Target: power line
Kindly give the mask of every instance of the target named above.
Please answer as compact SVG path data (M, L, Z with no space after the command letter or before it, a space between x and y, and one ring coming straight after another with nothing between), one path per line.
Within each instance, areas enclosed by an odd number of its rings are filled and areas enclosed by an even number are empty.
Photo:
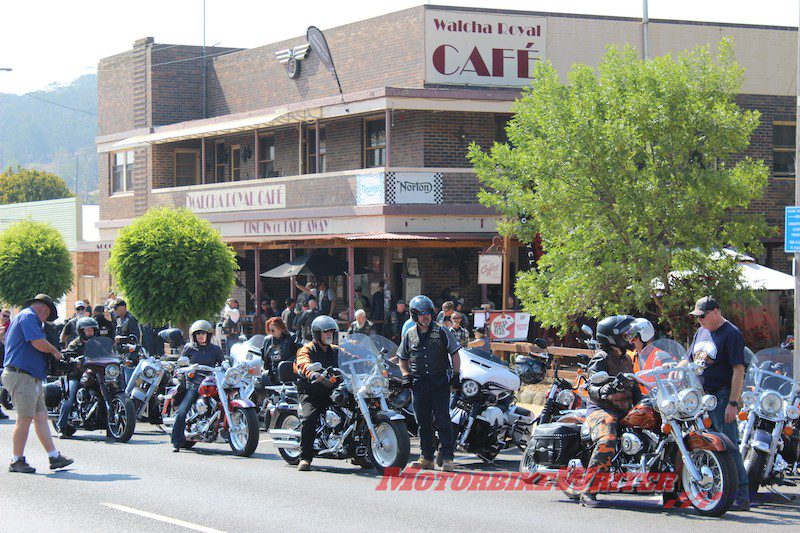
M33 95L28 93L24 95L36 100L53 105L82 113L93 116L97 116L96 113L77 108L55 102L44 99Z

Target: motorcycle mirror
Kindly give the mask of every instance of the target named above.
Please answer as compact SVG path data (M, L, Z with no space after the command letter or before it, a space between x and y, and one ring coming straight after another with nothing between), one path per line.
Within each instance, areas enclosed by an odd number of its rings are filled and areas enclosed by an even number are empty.
M184 367L189 365L190 361L188 357L186 356L180 356L177 361L177 365L180 367Z
M243 334L241 334L238 338L239 342L245 342L247 341L247 337Z
M593 384L601 384L609 380L609 374L605 371L600 371L595 373L591 376L590 381Z
M588 365L591 359L591 357L587 354L581 353L576 356L578 363L584 365Z
M541 349L547 349L548 345L548 343L545 339L541 338L537 338L534 340L534 344Z
M585 324L580 328L583 333L588 336L592 337L594 334L592 328Z

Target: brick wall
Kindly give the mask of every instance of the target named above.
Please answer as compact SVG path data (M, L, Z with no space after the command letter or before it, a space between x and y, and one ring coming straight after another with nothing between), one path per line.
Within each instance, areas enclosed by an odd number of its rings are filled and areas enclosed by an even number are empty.
M133 114L133 58L131 52L126 52L100 60L98 67L98 134L102 135L134 129Z
M424 160L425 146L424 142L427 112L419 111L394 111L391 113L392 121L390 127L391 147L391 166L398 167L425 167Z
M417 249L404 249L404 257L418 257L420 273L423 279L422 284L422 292L438 303L439 295L445 288L449 288L453 294L458 293L459 298L464 298L466 309L480 304L481 296L481 287L477 283L477 265L479 250L474 248L446 248L442 249L428 248L419 248ZM460 270L459 266L462 262L466 279L463 285L460 281Z
M429 112L424 115L425 120L424 131L424 167L450 167L461 168L472 167L466 158L467 150L471 142L475 142L486 150L495 140L495 114L488 113Z

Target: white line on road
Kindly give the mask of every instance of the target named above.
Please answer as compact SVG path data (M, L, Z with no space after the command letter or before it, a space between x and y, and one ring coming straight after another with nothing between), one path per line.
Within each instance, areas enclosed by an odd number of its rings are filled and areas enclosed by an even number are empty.
M111 503L103 503L104 506L132 514L182 527L188 529L208 533L226 533L219 530L166 516Z

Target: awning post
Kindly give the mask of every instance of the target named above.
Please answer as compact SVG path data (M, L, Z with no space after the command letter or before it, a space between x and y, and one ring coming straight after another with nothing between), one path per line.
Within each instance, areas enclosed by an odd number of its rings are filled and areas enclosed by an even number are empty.
M354 321L354 314L355 310L354 305L354 300L355 296L354 289L355 289L354 248L351 244L347 248L348 275L347 280L347 290L349 303L348 310L349 321Z

